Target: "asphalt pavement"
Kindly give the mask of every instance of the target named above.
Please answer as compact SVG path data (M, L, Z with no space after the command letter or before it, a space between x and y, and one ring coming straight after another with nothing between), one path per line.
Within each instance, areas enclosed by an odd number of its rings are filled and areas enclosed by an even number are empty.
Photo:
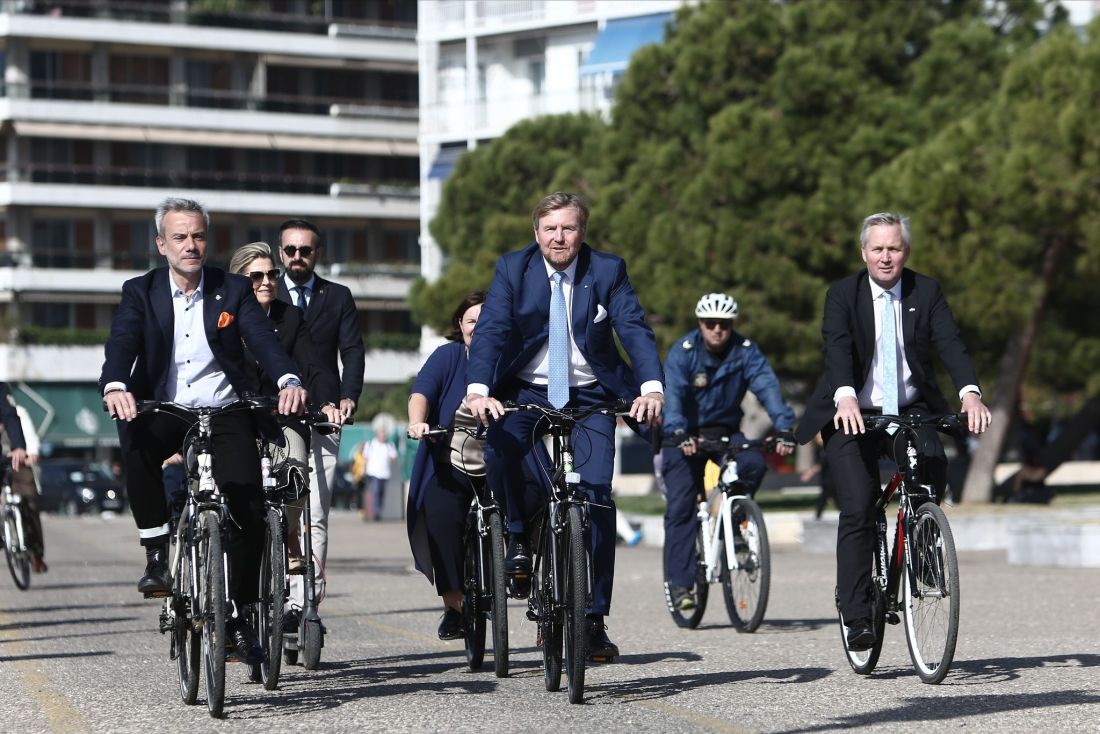
M50 572L34 577L30 591L20 592L0 568L0 730L27 732L374 732L685 732L825 732L854 727L875 731L1075 732L1100 730L1100 571L1009 567L1003 551L961 552L962 622L954 669L939 686L923 685L910 667L902 626L888 627L879 669L869 677L856 676L845 662L833 605L834 565L832 557L802 553L796 546L775 546L772 594L765 622L755 634L739 634L729 624L717 586L699 630L675 628L663 604L660 548L619 548L617 581L608 631L623 651L619 663L590 667L584 705L569 705L566 694L545 692L533 623L524 619L525 603L512 602L510 609L512 676L498 680L493 674L490 652L482 671L468 672L461 643L435 639L440 607L432 587L412 568L403 523L363 523L353 513L336 513L331 534L329 596L320 609L329 631L319 671L285 668L279 691L248 683L243 665L228 666L225 721L211 720L203 704L182 705L167 640L156 631L157 602L141 600L134 587L145 565L130 518L45 518Z

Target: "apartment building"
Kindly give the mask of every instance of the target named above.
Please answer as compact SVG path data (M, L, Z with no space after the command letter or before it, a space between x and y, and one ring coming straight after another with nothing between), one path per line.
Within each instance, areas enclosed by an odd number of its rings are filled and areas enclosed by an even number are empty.
M1 0L0 5L0 135L0 378L12 383L52 449L105 451L118 442L94 388L103 358L102 348L124 281L162 262L155 249L152 213L161 199L175 194L200 200L212 210L209 263L224 266L234 248L257 239L277 244L279 223L292 215L314 220L326 236L324 274L352 288L368 350L366 382L398 384L416 371L419 332L408 317L407 291L419 268L416 4L395 0L255 0Z
M443 184L461 153L499 136L518 121L539 115L586 111L606 114L611 108L617 83L625 71L631 54L641 46L663 40L665 27L683 0L419 0L418 31L421 123L420 134L420 222L421 274L432 281L442 272L443 258L427 227L438 208ZM425 346L431 342L431 334L425 334Z

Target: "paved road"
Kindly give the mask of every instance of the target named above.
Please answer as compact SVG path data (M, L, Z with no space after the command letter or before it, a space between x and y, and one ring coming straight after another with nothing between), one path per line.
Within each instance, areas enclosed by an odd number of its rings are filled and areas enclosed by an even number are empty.
M51 570L23 594L4 576L0 585L0 730L30 732L375 731L601 731L825 732L856 726L873 730L1096 731L1100 717L1100 572L1008 568L1001 552L962 555L963 623L954 672L939 686L923 685L911 670L901 627L890 627L879 670L870 678L857 677L844 663L832 607L832 559L778 547L768 620L755 635L740 635L729 626L719 596L715 596L699 631L675 629L664 608L659 584L660 550L622 547L610 633L624 653L621 663L591 669L585 706L569 706L565 694L544 692L532 624L523 619L520 603L511 605L513 676L499 681L490 671L467 672L461 646L434 638L439 611L432 589L410 567L403 524L364 525L352 514L335 516L330 574L333 593L322 608L330 632L321 670L288 669L279 692L246 683L243 665L230 665L225 722L210 720L204 706L182 706L165 639L155 632L156 603L141 600L132 587L142 569L130 518L46 519Z

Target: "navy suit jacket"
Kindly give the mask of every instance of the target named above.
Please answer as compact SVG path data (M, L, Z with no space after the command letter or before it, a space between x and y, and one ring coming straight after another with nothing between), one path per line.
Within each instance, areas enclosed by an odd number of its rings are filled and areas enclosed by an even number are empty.
M836 410L833 401L834 390L845 385L853 387L858 395L864 385L875 354L875 317L868 272L864 269L833 284L827 292L822 328L825 370L796 431L796 438L801 444L810 441L817 432L829 427ZM902 322L905 358L922 401L935 413L949 412L950 408L937 383L932 352L938 353L957 390L969 385L979 385L977 376L939 283L930 277L905 269L902 274Z
M147 399L166 400L168 396L167 380L172 359L174 338L174 316L168 267L161 267L124 282L121 301L112 323L111 334L105 348L105 359L99 385L101 392L109 382L122 382L137 400ZM260 392L255 370L248 369L242 338L266 373L280 377L285 374L299 375L297 367L280 345L271 322L256 300L249 279L215 268L203 267L203 313L206 337L212 353L238 396Z
M339 388L336 378L318 364L317 352L300 310L289 303L276 299L271 302L268 315L273 325L280 344L287 354L291 356L297 366L299 375L307 391L310 403L317 406L338 401ZM275 382L282 375L270 375L263 370L246 345L244 350L250 359L249 363L257 372L261 394L274 396L280 392Z
M314 287L305 315L305 320L314 348L314 361L340 384L339 399L351 399L356 404L362 391L365 366L365 353L357 310L350 290L345 286L326 280L315 274ZM287 288L284 278L280 278L278 285L278 298L292 304L296 301ZM344 369L341 375L337 366L337 353Z
M624 260L617 256L597 251L583 244L577 258L577 268L572 294L572 337L602 386L615 397L630 399L638 396L641 383L653 380L662 381L662 367L653 332L645 321L645 315L630 284ZM545 262L536 242L523 249L498 258L495 274L472 339L466 382L489 385L491 395L497 387L515 376L535 355L548 340L550 288ZM634 369L622 359L613 336L618 337Z

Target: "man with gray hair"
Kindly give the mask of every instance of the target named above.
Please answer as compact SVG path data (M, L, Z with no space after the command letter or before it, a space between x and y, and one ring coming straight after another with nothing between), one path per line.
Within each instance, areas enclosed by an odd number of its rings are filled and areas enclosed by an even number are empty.
M805 445L820 431L835 484L840 513L837 542L837 601L847 629L846 640L850 651L869 650L877 640L871 621L871 562L874 546L875 503L879 489L878 456L890 453L891 443L878 433L866 433L863 414L947 413L951 408L938 387L932 356L933 346L954 383L973 434L986 430L992 417L981 399L977 376L942 290L936 280L904 268L910 253L911 236L908 217L885 211L865 218L860 235L861 252L866 268L833 284L827 291L822 328L825 371L797 429L796 439ZM922 480L934 486L941 499L946 483L946 457L934 429L918 431Z
M162 488L162 463L179 450L189 426L172 416L155 413L137 414L137 401L153 399L195 407L221 407L259 388L253 373L245 369L244 343L268 375L278 375L280 414L299 413L307 399L296 366L281 346L268 318L257 302L248 278L205 265L209 217L202 205L187 199L168 198L156 210L157 248L168 264L125 282L119 306L114 317L99 384L107 412L118 421L120 444L127 471L127 489L140 541L146 552L147 568L137 587L145 596L162 596L172 584L168 564L169 513ZM264 510L257 445L257 424L249 410L217 415L213 422L214 478L227 497L233 522L229 523L228 552L234 609L226 631L240 659L251 664L261 662L263 650L244 617L244 605L256 601L264 530Z

